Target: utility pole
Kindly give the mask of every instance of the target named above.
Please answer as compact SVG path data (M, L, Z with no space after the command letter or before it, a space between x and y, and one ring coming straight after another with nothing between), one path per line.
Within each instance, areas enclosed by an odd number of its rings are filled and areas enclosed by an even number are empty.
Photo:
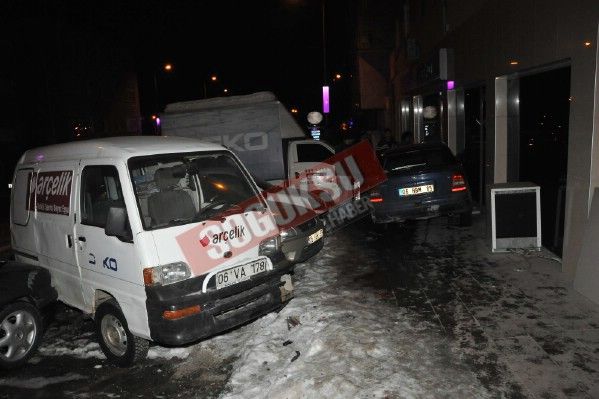
M323 89L324 91L324 86L328 86L327 72L326 43L326 8L325 4L326 0L322 0L321 3L322 13L321 11L322 17L322 41L323 63ZM324 112L323 108L324 120L324 128L326 129L328 126L328 112ZM330 102L330 89L327 94ZM324 100L324 93L323 95L323 102Z

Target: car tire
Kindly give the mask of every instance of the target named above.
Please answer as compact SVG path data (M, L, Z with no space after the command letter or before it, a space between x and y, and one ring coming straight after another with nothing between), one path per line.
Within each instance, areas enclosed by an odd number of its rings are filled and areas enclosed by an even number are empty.
M36 351L40 343L43 332L43 324L41 314L37 307L27 302L19 301L8 305L0 311L0 369L9 369L21 366L27 362Z
M463 227L467 227L472 225L472 213L471 211L467 211L459 214L459 221L458 219L459 226Z
M95 316L96 332L101 349L110 363L120 367L128 367L146 358L149 346L149 341L135 336L129 331L127 322L118 304L115 300L108 300L100 305L96 311Z

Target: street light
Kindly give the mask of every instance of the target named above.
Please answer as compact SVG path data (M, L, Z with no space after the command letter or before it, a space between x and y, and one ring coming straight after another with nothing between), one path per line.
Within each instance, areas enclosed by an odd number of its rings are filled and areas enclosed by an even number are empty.
M173 71L173 65L170 63L165 63L159 70L155 70L153 74L153 78L155 97L155 107L154 111L159 113L160 109L160 104L158 86L158 73L162 71L166 72L164 73L169 73Z
M203 85L204 93L204 97L206 100L207 96L207 82L204 78ZM212 83L216 83L218 80L218 79L217 75L214 75L214 74L210 76L210 80ZM226 89L224 91L226 94L228 90Z
M322 46L322 72L323 74L322 79L323 101L323 110L325 121L325 125L327 124L328 105L328 93L329 87L328 85L327 68L326 29L326 0L320 0L321 12L321 24ZM295 5L302 3L292 0L285 0L286 3L292 6L297 6Z

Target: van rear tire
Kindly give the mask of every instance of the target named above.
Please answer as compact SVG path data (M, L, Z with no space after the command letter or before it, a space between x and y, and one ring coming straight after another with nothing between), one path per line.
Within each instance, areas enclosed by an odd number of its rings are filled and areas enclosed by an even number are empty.
M100 347L110 363L120 367L128 367L146 358L149 346L149 342L142 338L136 337L129 331L127 322L117 302L111 299L101 304L96 311L95 316L96 332Z

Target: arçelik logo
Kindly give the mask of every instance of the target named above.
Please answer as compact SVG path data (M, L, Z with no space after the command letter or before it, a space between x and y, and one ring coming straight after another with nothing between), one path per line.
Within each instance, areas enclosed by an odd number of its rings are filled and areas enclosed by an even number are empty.
M207 236L205 236L200 240L199 241L202 246L202 247L206 247L210 242L210 238Z
M217 244L222 241L226 241L245 236L245 226L236 226L232 229L227 231L223 231L217 234L212 234L212 240L209 236L205 236L199 241L202 246L205 247L212 241L213 244Z

